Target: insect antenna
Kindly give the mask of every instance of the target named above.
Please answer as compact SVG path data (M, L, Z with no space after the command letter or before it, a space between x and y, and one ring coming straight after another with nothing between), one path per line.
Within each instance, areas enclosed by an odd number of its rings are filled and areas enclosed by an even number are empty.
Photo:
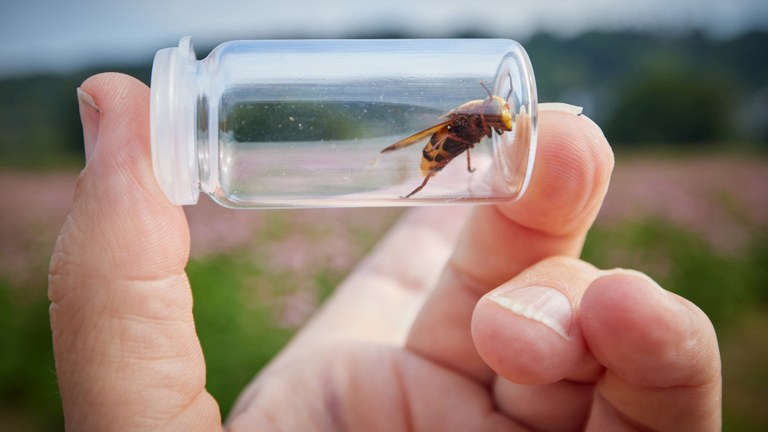
M509 82L510 84L510 88L508 93L505 99L512 105L514 111L517 112L521 105L520 101L514 93L514 86L511 74L508 73ZM510 102L510 98L514 99Z
M511 75L512 74L508 73L508 76L510 84L510 88L508 93L504 100L507 100L507 102L512 94L513 94L514 86Z
M481 85L485 90L488 94L488 97L491 98L493 97L492 93L490 91L483 81L481 79L480 83Z

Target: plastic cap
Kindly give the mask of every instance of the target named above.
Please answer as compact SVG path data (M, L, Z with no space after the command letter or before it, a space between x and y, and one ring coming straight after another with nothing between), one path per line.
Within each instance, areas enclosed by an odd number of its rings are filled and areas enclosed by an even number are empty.
M151 82L151 95L150 118L152 158L155 175L160 186L170 201L177 205L196 204L200 192L195 137L195 78L196 58L190 37L184 37L178 47L163 49L157 52L153 64Z

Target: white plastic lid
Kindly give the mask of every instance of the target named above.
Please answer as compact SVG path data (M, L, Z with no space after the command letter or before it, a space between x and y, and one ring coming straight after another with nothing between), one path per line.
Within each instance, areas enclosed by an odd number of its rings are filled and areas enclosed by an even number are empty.
M195 137L195 78L196 58L190 37L185 37L180 42L178 47L163 49L157 52L153 64L151 82L151 95L150 118L152 158L155 175L162 189L171 202L177 205L196 204L200 192Z

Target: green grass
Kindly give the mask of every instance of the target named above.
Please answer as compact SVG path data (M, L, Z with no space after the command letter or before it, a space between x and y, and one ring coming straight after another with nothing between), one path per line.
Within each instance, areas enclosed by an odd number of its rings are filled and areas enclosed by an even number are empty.
M319 270L306 281L299 280L302 276L281 272L265 271L261 262L248 261L242 254L230 253L201 261L195 260L189 263L187 270L194 294L194 312L197 331L207 364L207 388L219 403L223 418L227 416L239 394L258 372L289 340L298 328L281 323L281 316L286 308L284 299L297 292L297 286L312 290L311 294L320 301L330 295L344 276L332 271Z
M591 231L584 248L583 258L601 268L626 267L646 272L664 287L692 301L705 311L717 328L722 329L737 321L744 312L752 309L768 306L768 231L755 231L747 252L734 255L718 251L697 235L659 219L623 222L620 226L610 228L596 227Z
M661 220L629 221L612 228L597 227L592 230L585 245L584 258L602 268L622 267L633 268L646 272L664 287L692 301L710 317L718 334L723 366L723 383L724 431L752 431L768 429L768 413L765 409L768 404L768 240L766 229L755 229L750 243L743 254L726 254L713 247L697 235Z
M44 289L40 292L20 291L27 287L14 286L9 278L0 278L0 430L63 430L62 410L59 397L52 351L50 326L48 318L48 303Z
M663 286L684 296L700 306L712 319L718 331L725 369L724 398L726 430L765 430L768 426L768 415L762 407L768 406L768 301L768 243L766 229L755 229L749 246L736 254L722 252L696 234L661 220L640 220L609 227L596 226L586 241L584 257L601 267L619 266L636 268L656 278ZM208 388L220 403L222 412L226 415L240 391L290 338L296 328L283 322L287 299L304 289L319 301L330 293L343 277L341 272L318 268L309 273L272 270L268 265L268 257L252 250L233 250L226 253L189 262L188 271L195 298L194 310L197 329L207 362ZM20 286L7 276L0 278L0 409L0 430L62 430L61 410L50 343L50 333L43 277L36 279L37 286ZM279 241L295 229L278 222L268 224L263 241ZM355 237L368 245L375 237L356 232Z
M188 264L187 270L195 298L194 311L197 330L207 363L207 388L218 401L224 416L228 412L240 391L253 377L290 338L293 331L277 325L270 308L247 299L248 290L258 290L260 287L246 287L247 282L263 275L263 271L255 264L249 263L235 255L225 255L202 261L193 261Z

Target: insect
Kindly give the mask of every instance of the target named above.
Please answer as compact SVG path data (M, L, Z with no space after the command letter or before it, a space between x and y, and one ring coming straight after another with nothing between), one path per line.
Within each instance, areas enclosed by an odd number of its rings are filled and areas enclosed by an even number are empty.
M423 150L420 165L420 172L424 179L421 184L403 198L409 198L424 188L428 181L447 165L452 160L466 150L467 158L467 171L473 172L471 161L470 151L484 136L491 137L494 130L499 134L513 129L513 119L508 102L499 96L493 95L483 82L480 83L489 96L484 99L471 100L457 107L440 117L442 121L391 145L383 149L380 153L386 153L406 147L421 141L432 135Z

